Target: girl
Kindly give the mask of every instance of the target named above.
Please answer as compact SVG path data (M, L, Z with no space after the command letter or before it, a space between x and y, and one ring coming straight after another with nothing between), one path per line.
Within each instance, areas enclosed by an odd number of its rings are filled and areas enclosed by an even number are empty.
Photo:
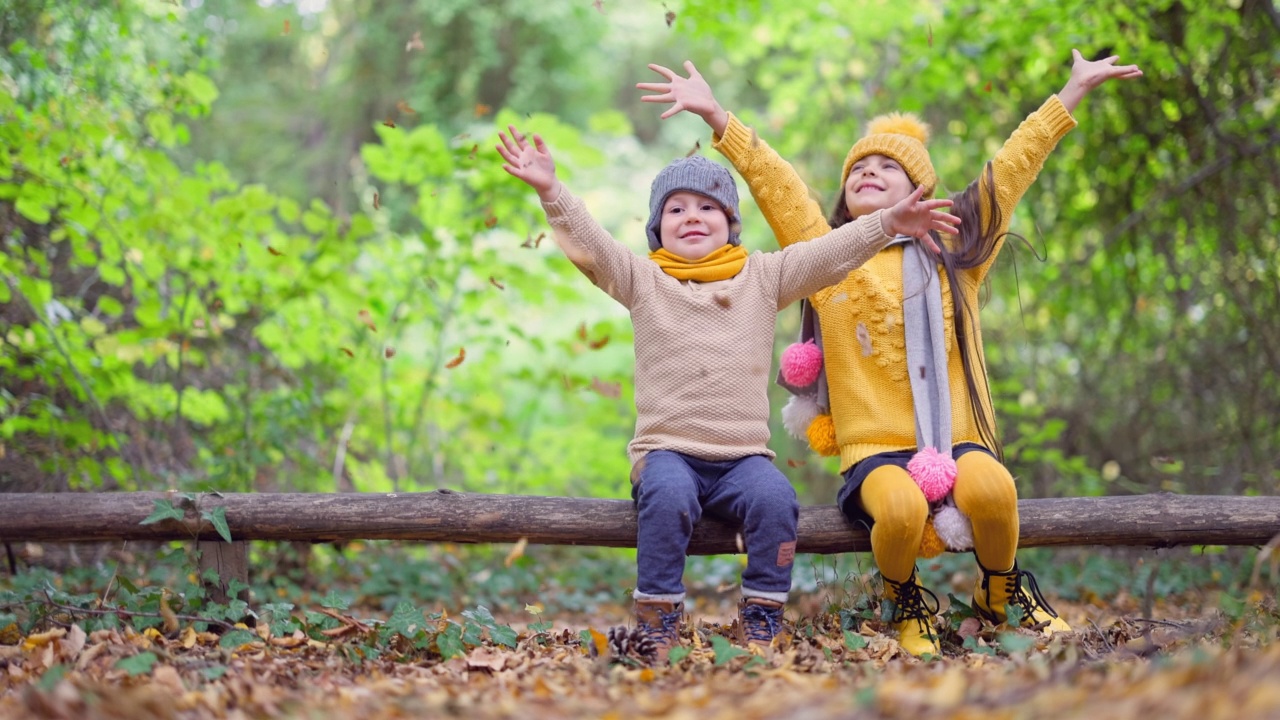
M941 253L903 237L836 284L809 297L817 318L805 317L816 343L796 349L796 369L823 368L815 381L809 371L788 386L800 393L783 413L790 430L802 430L817 452L839 456L845 483L836 500L846 517L871 527L872 552L895 610L893 619L902 647L916 656L941 652L933 624L938 599L916 581L915 557L942 552L941 532L952 549L973 549L981 571L974 592L974 609L993 624L1008 621L1007 607L1018 606L1021 626L1042 628L1046 634L1071 630L1042 597L1031 574L1018 568L1016 558L1019 529L1015 483L1001 462L976 310L978 290L1005 240L1013 210L1060 139L1077 124L1070 114L1089 91L1108 79L1140 77L1138 66L1115 66L1116 56L1092 63L1073 50L1074 64L1067 85L1026 118L976 180L953 197L961 231L940 239ZM841 192L827 220L793 167L720 105L692 63L686 61L687 79L662 66L649 65L668 82L637 84L639 89L659 92L641 99L674 104L662 118L687 110L702 117L712 129L714 144L742 174L782 248L810 239L894 203L915 190L930 198L938 183L926 148L927 128L914 116L897 114L873 119L866 136L853 145L842 167ZM808 357L821 351L821 365Z
M685 157L668 165L652 183L648 226L649 258L640 258L609 236L556 177L552 155L536 134L531 144L511 126L498 147L506 171L536 189L562 250L595 284L628 309L634 326L636 433L628 448L638 516L636 622L654 642L661 663L678 638L685 593L682 578L691 531L703 512L741 524L748 558L739 610L744 639L754 646L768 646L780 628L796 548L797 498L786 477L770 461L767 392L778 310L840 279L900 234L928 239L930 231L955 232L955 217L936 209L951 205L949 200L920 200L922 189L816 240L771 253L749 255L740 245L737 189L728 169L702 156Z

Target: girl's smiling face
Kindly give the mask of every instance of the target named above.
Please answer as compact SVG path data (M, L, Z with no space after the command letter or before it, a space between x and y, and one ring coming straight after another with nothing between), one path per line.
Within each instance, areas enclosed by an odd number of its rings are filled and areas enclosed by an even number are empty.
M729 239L729 221L726 213L718 202L706 196L686 191L678 191L670 195L664 202L659 229L663 249L687 260L696 261L726 245Z
M880 154L871 154L859 159L852 165L844 187L844 197L851 218L857 218L877 210L891 207L909 195L915 189L899 161Z

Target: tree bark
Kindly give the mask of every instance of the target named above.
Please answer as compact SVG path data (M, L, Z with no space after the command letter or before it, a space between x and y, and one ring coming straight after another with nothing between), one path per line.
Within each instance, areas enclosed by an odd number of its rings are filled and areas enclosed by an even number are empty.
M0 541L215 540L219 537L207 521L197 523L200 513L222 505L233 540L285 540L318 542L359 539L384 539L468 543L509 543L523 538L532 544L635 547L636 519L633 503L628 500L475 494L440 490L426 493L248 494L202 495L194 506L173 493L0 493ZM1021 547L1104 545L1108 546L1261 545L1280 534L1280 496L1247 497L1156 495L1020 500ZM848 523L834 505L801 508L798 552L832 553L869 550L869 533ZM741 552L735 526L706 518L695 527L689 554L717 554ZM166 500L187 512L185 521L168 520L146 525L138 524L153 512L156 500Z

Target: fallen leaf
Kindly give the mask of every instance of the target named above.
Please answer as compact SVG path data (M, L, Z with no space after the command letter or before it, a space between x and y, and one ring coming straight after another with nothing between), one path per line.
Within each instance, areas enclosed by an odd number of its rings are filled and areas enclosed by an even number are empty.
M406 43L405 52L408 52L412 50L422 50L425 48L421 38L421 31L415 31L411 39Z
M467 670L483 670L489 672L497 672L502 670L506 662L506 655L493 648L480 646L474 649L466 658Z
M665 15L665 20L667 27L671 28L677 16L676 13L668 9Z
M509 568L517 560L524 555L524 551L528 544L527 539L522 537L514 545L507 555L504 561L504 566Z
M505 290L505 285L504 285L492 276L490 276L489 279L490 284L496 287L501 290Z
M164 631L165 635L172 635L179 630L180 624L176 615L169 606L168 602L171 592L167 589L162 589L161 596L159 600L159 612L163 620Z
M453 369L460 365L465 359L466 355L465 348L460 348L457 356L449 361L445 366L448 369Z
M597 657L602 657L607 656L609 647L608 639L606 635L592 628L588 628L588 632L590 636L593 648Z
M974 637L978 635L982 626L981 621L973 617L963 619L956 633L964 640L970 637Z
M787 459L787 465L792 468L796 468L801 467L807 464L807 461L801 460L791 459Z
M984 87L984 91L989 93L992 89L992 84L989 80Z
M468 159L473 160L476 158L478 149L478 144L474 144L468 156Z

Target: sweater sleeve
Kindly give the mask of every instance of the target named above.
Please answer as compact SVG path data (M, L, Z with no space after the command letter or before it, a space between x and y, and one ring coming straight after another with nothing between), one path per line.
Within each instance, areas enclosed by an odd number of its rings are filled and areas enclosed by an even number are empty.
M729 120L723 136L713 139L713 146L731 161L746 182L754 199L764 215L781 247L823 236L831 230L818 203L809 195L809 189L791 164L785 160L751 129L729 112Z
M999 208L1002 220L995 248L987 262L969 271L974 284L980 283L987 275L1003 245L1016 206L1038 175L1050 153L1062 138L1077 124L1058 97L1053 94L1043 105L1024 120L997 153L992 162L996 204ZM979 180L982 193L981 205L984 224L989 221L989 214L986 210L992 190L983 170L985 175Z
M645 276L641 264L646 261L618 242L590 215L581 199L575 196L562 183L560 195L551 203L543 202L543 208L558 244L572 263L597 286L625 307L630 308L638 295L638 285Z
M839 282L885 247L893 238L883 233L881 221L882 211L878 210L859 218L810 242L797 243L769 255L776 259L778 270L778 310L794 302Z

